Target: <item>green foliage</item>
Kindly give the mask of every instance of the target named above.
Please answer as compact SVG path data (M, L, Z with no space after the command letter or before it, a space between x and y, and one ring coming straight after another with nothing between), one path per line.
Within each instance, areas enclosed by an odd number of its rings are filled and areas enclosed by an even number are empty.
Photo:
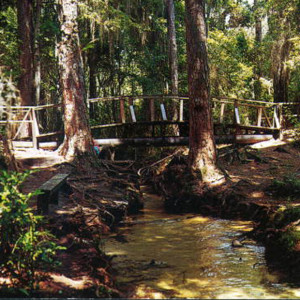
M297 222L300 218L300 207L293 207L282 210L284 211L279 210L275 215L273 221L273 226L278 229L280 229L279 233L279 237L278 241L280 246L286 251L290 252L294 250L295 245L299 242L300 238L300 232L296 230L297 229L293 226L293 222Z
M27 194L20 193L20 186L24 181L32 172L26 170L24 173L10 172L3 171L0 176L0 235L0 262L3 274L11 279L13 286L31 290L35 289L35 283L38 277L36 272L39 267L46 263L53 264L54 260L53 258L57 251L64 248L57 245L55 241L54 236L42 228L42 217L34 214L32 208L29 207L29 200L34 196L41 192L37 191Z
M8 6L5 10L1 11L0 9L0 57L1 65L4 66L10 67L14 74L18 74L19 70L18 59L18 50L17 27L17 16L16 9L10 6Z
M248 56L249 42L251 45L251 42L245 33L236 30L232 30L226 33L219 30L213 30L209 33L208 48L210 57L212 93L216 96L221 95L245 97L249 97L250 84L253 76L253 70L251 65L248 60Z
M279 240L279 242L281 246L282 247L288 251L293 251L293 249L296 245L300 239L300 232L296 231L295 231L292 229L290 229L285 232L281 233Z
M170 76L168 60L167 21L166 9L164 1L158 0L119 0L82 0L78 2L80 9L80 36L84 61L87 87L90 87L90 78L94 78L96 83L94 94L102 96L125 94L160 94L170 92ZM299 101L300 97L299 90L300 74L299 61L300 41L298 34L299 1L257 0L255 6L247 1L221 0L210 0L205 2L208 30L209 55L211 75L211 90L213 96L228 96L253 98L255 90L260 100L273 100L273 74L275 55L276 45L285 33L290 44L290 52L283 64L289 68L288 96L290 101ZM57 47L60 37L60 31L55 0L43 2L40 24L40 32L34 39L39 42L41 69L41 92L43 103L59 103L61 96L58 86ZM17 15L14 1L7 1L0 8L0 55L2 64L12 69L14 75L19 74ZM180 94L187 94L186 42L185 33L185 5L183 0L175 1L176 36L178 49L179 87ZM262 20L262 41L255 40L255 21Z
M299 197L300 195L300 179L294 175L288 175L283 178L284 179L278 180L280 179L274 179L270 187L270 190L278 196L293 197Z

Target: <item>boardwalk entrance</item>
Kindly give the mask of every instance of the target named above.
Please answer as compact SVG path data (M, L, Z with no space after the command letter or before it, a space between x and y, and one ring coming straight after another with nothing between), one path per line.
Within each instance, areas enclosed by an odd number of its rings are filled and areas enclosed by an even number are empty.
M120 96L118 97L105 97L88 100L88 109L90 114L92 135L102 145L109 145L113 146L124 144L136 146L163 146L188 145L188 124L189 120L188 107L189 98L185 97L163 96ZM299 117L299 103L292 104L274 103L250 100L227 98L213 98L212 103L215 137L217 143L252 143L280 136L280 132L284 125L286 106L293 109ZM10 126L15 147L20 146L25 146L37 148L57 147L63 138L62 108L60 104L31 107L2 107L4 117L0 122L0 126Z

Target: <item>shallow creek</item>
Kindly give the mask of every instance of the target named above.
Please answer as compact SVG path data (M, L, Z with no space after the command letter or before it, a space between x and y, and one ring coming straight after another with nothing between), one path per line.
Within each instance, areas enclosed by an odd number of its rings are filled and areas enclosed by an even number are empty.
M162 202L156 195L144 194L145 200L145 206L144 213L133 218L132 224L120 228L117 234L111 236L105 242L105 252L110 255L115 255L112 261L117 273L116 279L120 286L132 285L132 291L129 297L140 298L213 298L217 299L242 298L273 298L300 298L300 289L291 287L284 283L279 283L279 279L276 273L269 273L264 258L264 248L255 244L252 240L245 240L242 248L232 247L232 241L243 233L252 229L251 222L239 221L233 221L202 217L198 215L176 215L168 214L163 211Z

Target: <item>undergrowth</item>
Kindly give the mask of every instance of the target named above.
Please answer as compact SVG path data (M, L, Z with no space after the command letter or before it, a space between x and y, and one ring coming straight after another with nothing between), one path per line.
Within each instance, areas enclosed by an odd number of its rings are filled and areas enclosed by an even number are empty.
M274 179L272 183L268 189L276 196L287 197L295 198L300 196L300 178L293 174L291 175L287 175L285 176L281 179Z
M58 250L64 249L56 244L55 238L51 233L43 228L43 217L34 214L33 210L29 206L29 200L34 196L41 192L37 191L28 194L24 194L20 191L19 187L32 172L28 171L23 173L2 171L0 174L0 265L2 277L10 279L5 285L2 285L1 294L5 290L14 293L18 291L27 296L37 288L37 284L39 279L38 272L45 264L55 264L54 256Z

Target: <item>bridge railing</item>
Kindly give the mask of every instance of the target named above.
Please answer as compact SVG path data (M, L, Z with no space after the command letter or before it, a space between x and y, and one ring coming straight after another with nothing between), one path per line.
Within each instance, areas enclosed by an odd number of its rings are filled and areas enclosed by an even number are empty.
M188 97L184 96L145 95L141 96L129 96L105 97L90 99L87 102L92 122L91 124L93 129L110 128L122 128L125 124L135 125L142 124L154 126L159 125L163 126L166 125L186 124L189 118L188 113ZM233 129L234 134L240 131L255 132L267 130L271 132L278 131L288 122L285 116L287 113L294 118L299 118L300 112L300 103L273 103L261 101L222 97L223 98L212 98L213 115L216 126L220 125ZM57 136L63 132L62 109L62 104L55 105L0 107L3 116L0 120L0 127L4 127L9 126L13 134L12 138L17 141L29 140L34 147L38 147L38 141L44 139L46 140ZM27 137L24 132L23 128L27 128Z
M11 139L17 143L31 147L38 148L38 139L56 136L63 132L56 130L59 125L61 129L62 121L62 117L61 104L48 104L50 105L30 106L0 106L1 115L0 122L0 127L4 130L8 130Z
M91 118L102 123L91 127L96 128L101 128L106 126L104 125L112 126L116 126L128 123L165 122L183 122L185 117L184 106L184 102L189 98L177 96L146 95L142 96L127 96L105 97L89 99L88 104ZM103 111L108 111L109 115L103 116Z
M128 96L108 97L89 99L88 104L90 108L91 116L98 124L91 127L94 128L101 128L117 126L127 123L142 123L153 122L174 123L188 121L188 97L182 96L159 96ZM273 103L261 101L222 97L223 98L212 98L213 108L214 123L219 124L232 124L243 126L249 126L265 128L281 128L283 113L283 103ZM110 113L103 115L105 110Z
M234 124L242 128L257 129L261 128L262 129L280 129L282 126L282 119L283 115L282 110L282 103L274 103L262 101L240 99L234 98L220 97L222 98L213 98L215 123L220 124Z

